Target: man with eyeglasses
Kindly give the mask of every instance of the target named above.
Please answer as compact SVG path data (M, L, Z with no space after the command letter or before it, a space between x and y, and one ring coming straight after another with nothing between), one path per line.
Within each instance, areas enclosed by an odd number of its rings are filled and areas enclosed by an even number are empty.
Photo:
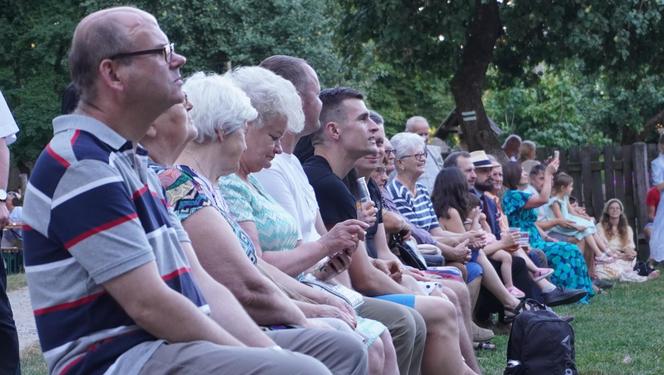
M420 177L417 182L425 186L429 192L433 191L433 187L436 177L443 166L443 160L441 155L442 149L438 146L429 144L429 137L430 127L428 121L423 116L412 116L406 122L405 131L411 133L415 133L424 139L425 143L426 158L425 171Z
M218 303L219 298L206 300L204 293L210 287L199 283L191 275L191 264L179 242L189 241L185 232L173 221L157 177L147 167L147 153L138 143L158 116L184 99L179 69L187 60L176 52L152 15L133 7L117 7L99 11L86 16L75 29L69 59L71 75L81 98L73 114L54 118L54 136L38 159L26 190L24 210L24 252L27 277L41 345L50 373L140 374L181 372L192 373L247 373L330 374L325 366L313 358L281 349L257 327L226 288L218 285L216 291L225 294L224 304Z

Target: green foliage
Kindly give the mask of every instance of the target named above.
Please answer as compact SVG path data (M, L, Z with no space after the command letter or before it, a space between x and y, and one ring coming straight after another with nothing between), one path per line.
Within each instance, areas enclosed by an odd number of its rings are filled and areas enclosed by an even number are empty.
M21 130L17 141L12 147L13 159L22 167L28 166L36 157L52 134L51 127L51 120L59 111L59 94L68 80L64 62L70 37L79 11L71 2L51 1L25 1L0 4L3 10L0 16L0 42L0 87L12 110Z
M606 144L609 140L598 128L594 127L592 120L598 111L606 110L607 100L594 101L592 98L600 94L597 86L588 81L581 82L577 80L583 78L579 73L574 74L572 69L559 72L547 72L543 74L538 85L527 87L521 84L502 90L487 90L484 99L487 112L496 122L500 123L506 134L515 133L519 134L525 139L531 139L542 145L568 148L574 145L589 143L594 144Z
M384 117L386 130L388 136L404 130L405 123L408 118L415 115L423 116L429 120L431 126L438 126L454 107L453 100L449 92L449 87L446 79L442 79L432 74L400 71L389 64L379 62L373 53L370 42L366 47L367 52L362 60L346 72L344 84L358 87L366 94L368 105Z
M343 79L341 60L336 53L332 41L335 19L327 17L328 0L208 0L195 2L139 0L132 4L154 14L171 40L176 43L176 49L189 59L182 72L186 75L199 70L224 72L231 66L258 64L264 58L274 54L285 54L305 57L319 73L323 85L331 85ZM21 129L19 139L12 149L14 158L20 165L28 167L51 137L51 121L59 112L61 92L69 81L66 57L74 28L84 15L105 7L125 4L125 1L89 0L81 2L67 1L2 1L0 40L0 88L7 99Z
M484 97L485 105L489 114L508 134L514 132L545 146L567 147L582 144L630 143L629 137L635 135L649 118L655 115L658 109L664 106L664 81L658 76L645 77L637 87L630 88L612 79L607 78L606 74L597 74L590 76L582 74L581 63L566 63L562 69L540 68L541 75L536 84L526 85L522 83L516 83L511 87L503 89L487 90ZM496 78L495 71L490 73L490 77Z
M494 68L487 100L488 112L495 118L508 117L507 131L516 130L550 143L573 144L591 142L604 143L609 137L616 142L631 141L647 119L662 109L661 85L664 27L664 3L656 0L598 1L594 0L558 2L542 1L415 1L389 0L378 2L363 0L340 1L343 19L338 32L340 41L352 40L356 43L339 43L340 47L351 61L362 61L365 43L373 43L375 58L389 63L394 71L407 72L407 77L426 73L445 80L460 69L462 53L470 35L468 28L481 6L495 4L502 26L502 33L496 41L492 63ZM543 64L558 70L569 70L570 78L560 74L550 79L564 79L557 89L552 82L542 81L532 69ZM570 59L581 62L570 67ZM479 32L490 33L494 31L486 29Z

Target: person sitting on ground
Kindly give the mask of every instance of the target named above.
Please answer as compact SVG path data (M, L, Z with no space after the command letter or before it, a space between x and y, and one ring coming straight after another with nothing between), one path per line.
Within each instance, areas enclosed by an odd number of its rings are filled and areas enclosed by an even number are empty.
M376 152L375 137L378 127L370 118L361 93L349 88L341 87L321 91L320 95L323 105L320 118L321 127L313 136L314 155L307 160L303 166L311 185L313 186L325 225L330 227L341 221L357 217L356 199L343 181L359 158ZM384 264L387 268L382 271L375 268L368 257L364 242L360 241L358 249L353 255L349 269L352 283L356 289L370 295L380 295L397 294L393 300L408 306L412 306L422 314L427 325L427 336L422 368L423 374L476 374L479 370L477 362L465 363L461 349L456 310L452 303L439 297L420 296L411 295L409 290L396 282L388 273L396 277L401 271L399 265L393 262ZM472 355L465 358L470 362ZM469 365L478 370L474 371ZM307 141L303 138L300 142Z
M655 219L658 205L661 198L660 196L660 192L657 188L653 186L648 190L646 198L646 205L647 209L648 221L643 230L646 240L649 240L652 234L652 228L654 220Z
M260 66L269 70L290 81L295 87L301 99L304 116L304 127L300 133L286 132L281 139L282 153L275 155L270 168L262 170L254 175L274 199L288 212L296 218L300 235L298 239L304 241L315 241L328 232L321 217L313 188L310 184L300 162L294 152L297 143L320 128L319 117L322 103L319 98L320 86L316 72L304 59L283 55L275 55L267 58L261 62ZM426 329L424 321L419 313L413 309L394 303L364 296L357 310L359 316L377 320L387 326L393 338L400 374L419 373L426 336ZM349 273L344 270L352 258L343 252L337 259L332 259L330 264L334 265L336 260L343 261L338 274L329 281L352 289ZM357 277L354 282L361 284ZM364 276L372 276L370 271Z
M181 243L188 241L186 235L172 218L157 178L147 167L147 153L137 143L145 135L154 119L184 99L179 70L186 62L185 57L177 53L151 14L132 7L114 7L94 12L79 22L75 29L69 56L70 73L82 97L74 114L54 118L54 136L36 161L25 196L25 260L28 283L41 345L50 373L146 374L180 372L211 373L266 373L330 374L323 364L311 357L283 350L252 321L228 290L219 284L199 283L192 275L195 264L190 262Z
M586 264L578 247L572 244L561 242L550 242L543 240L535 224L537 217L533 209L547 203L549 199L552 179L558 167L559 160L555 157L546 168L544 185L540 194L530 194L520 191L518 187L528 185L529 176L523 172L518 162L510 162L503 167L505 185L507 189L503 197L503 208L510 222L510 226L517 227L521 230L529 233L529 243L531 247L544 251L550 266L555 270L550 281L561 288L581 289L586 292L575 293L575 297L583 297L585 303L595 293L588 272Z
M573 237L580 243L579 247L587 246L592 250L596 262L601 263L605 263L613 261L606 249L601 241L596 241L595 235L596 231L595 226L593 222L585 218L575 214L576 211L572 208L569 202L570 195L574 187L574 183L572 177L563 172L558 172L554 177L551 197L544 209L544 217L547 219L555 219L562 220L566 222L573 222L572 229L564 226L557 225L550 229L551 232L558 233L569 237Z
M522 163L528 160L536 160L536 152L537 148L535 142L528 140L524 140L521 144L519 148L519 157L518 161Z
M622 202L618 199L613 198L606 202L599 222L597 225L597 232L600 238L606 241L611 256L617 260L615 262L598 264L595 271L598 278L608 280L614 280L630 282L642 282L659 277L659 270L652 271L648 276L641 276L634 269L637 254L635 249L634 236L633 231L626 218Z
M283 209L266 191L253 174L270 167L272 159L282 152L280 141L285 132L299 133L305 124L301 101L292 83L266 69L258 67L245 67L234 70L229 77L248 95L254 108L258 111L258 117L247 124L246 147L240 158L239 167L235 173L220 177L218 182L219 190L233 213L235 219L251 239L258 256L293 277L309 270L325 257L334 258L338 253L345 252L352 254L355 248L347 249L344 245L357 247L355 242L342 240L347 236L358 236L367 229L365 224L356 220L348 220L338 224L330 231L315 241L298 241L299 234L298 225L294 217ZM370 374L394 374L398 372L394 350L389 332L380 322L359 317L356 329L366 339L366 343L370 348ZM319 309L317 305L305 304L305 308ZM336 298L330 295L318 299L324 303L326 298Z
M194 106L190 113L197 132L196 138L187 144L172 166L155 166L168 201L191 240L193 248L203 268L218 282L228 287L257 324L270 328L268 335L281 345L319 358L332 372L367 373L367 349L355 334L330 329L330 325L313 318L325 317L339 318L353 325L354 318L342 300L331 298L325 301L325 309L306 309L307 302L294 302L286 293L294 297L306 296L317 302L325 298L311 288L307 288L262 260L257 254L249 237L232 217L227 205L212 182L223 174L232 173L237 169L240 156L245 147L245 134L247 122L255 119L257 114L248 97L228 79L215 74L196 73L184 82L184 88ZM349 345L355 353L348 351L342 345ZM325 345L328 349L320 351Z

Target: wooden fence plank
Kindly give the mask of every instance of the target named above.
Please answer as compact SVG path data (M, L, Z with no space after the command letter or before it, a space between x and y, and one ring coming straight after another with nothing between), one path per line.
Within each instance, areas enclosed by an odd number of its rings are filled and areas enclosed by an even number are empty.
M633 229L636 228L634 192L633 162L632 153L632 146L630 145L620 147L621 148L623 159L623 173L625 192L623 203L625 204L625 212Z
M613 146L605 146L602 151L603 156L604 176L604 186L605 194L606 198L611 198L615 197L616 188L615 187L615 177L613 165L614 161Z
M640 142L633 145L634 185L635 190L634 193L634 199L637 209L636 216L639 221L639 230L644 226L647 221L647 212L645 200L649 184L647 176L648 175L647 154L646 144Z
M645 201L649 184L648 171L648 150L646 144L640 142L633 144L634 185L634 200L636 208L636 222L634 228L636 235L635 241L637 253L640 259L647 259L649 252L645 243L643 244L640 243L640 234L648 220L647 209Z
M590 180L592 195L592 201L593 211L587 213L599 220L600 215L601 215L605 199L602 176L602 169L599 162L600 158L599 150L594 146L590 148L591 172L591 182Z
M592 185L591 155L591 146L586 146L581 149L580 155L581 169L581 175L582 183L580 188L583 193L583 204L589 214L593 216Z
M623 173L623 157L622 153L621 146L612 146L613 156L613 165L615 180L615 195L614 197L619 199L623 202L625 202L625 189Z
M584 205L583 188L583 183L581 173L580 163L581 157L581 153L579 148L573 148L568 151L568 161L567 166L564 172L568 173L576 182L573 190L572 195L576 198L580 205Z

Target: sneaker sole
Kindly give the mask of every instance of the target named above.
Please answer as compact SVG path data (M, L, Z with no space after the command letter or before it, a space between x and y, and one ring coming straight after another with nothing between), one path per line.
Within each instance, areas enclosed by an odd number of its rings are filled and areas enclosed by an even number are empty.
M547 302L546 305L551 307L574 303L577 302L583 298L587 295L587 292L583 291L563 299L557 301Z

